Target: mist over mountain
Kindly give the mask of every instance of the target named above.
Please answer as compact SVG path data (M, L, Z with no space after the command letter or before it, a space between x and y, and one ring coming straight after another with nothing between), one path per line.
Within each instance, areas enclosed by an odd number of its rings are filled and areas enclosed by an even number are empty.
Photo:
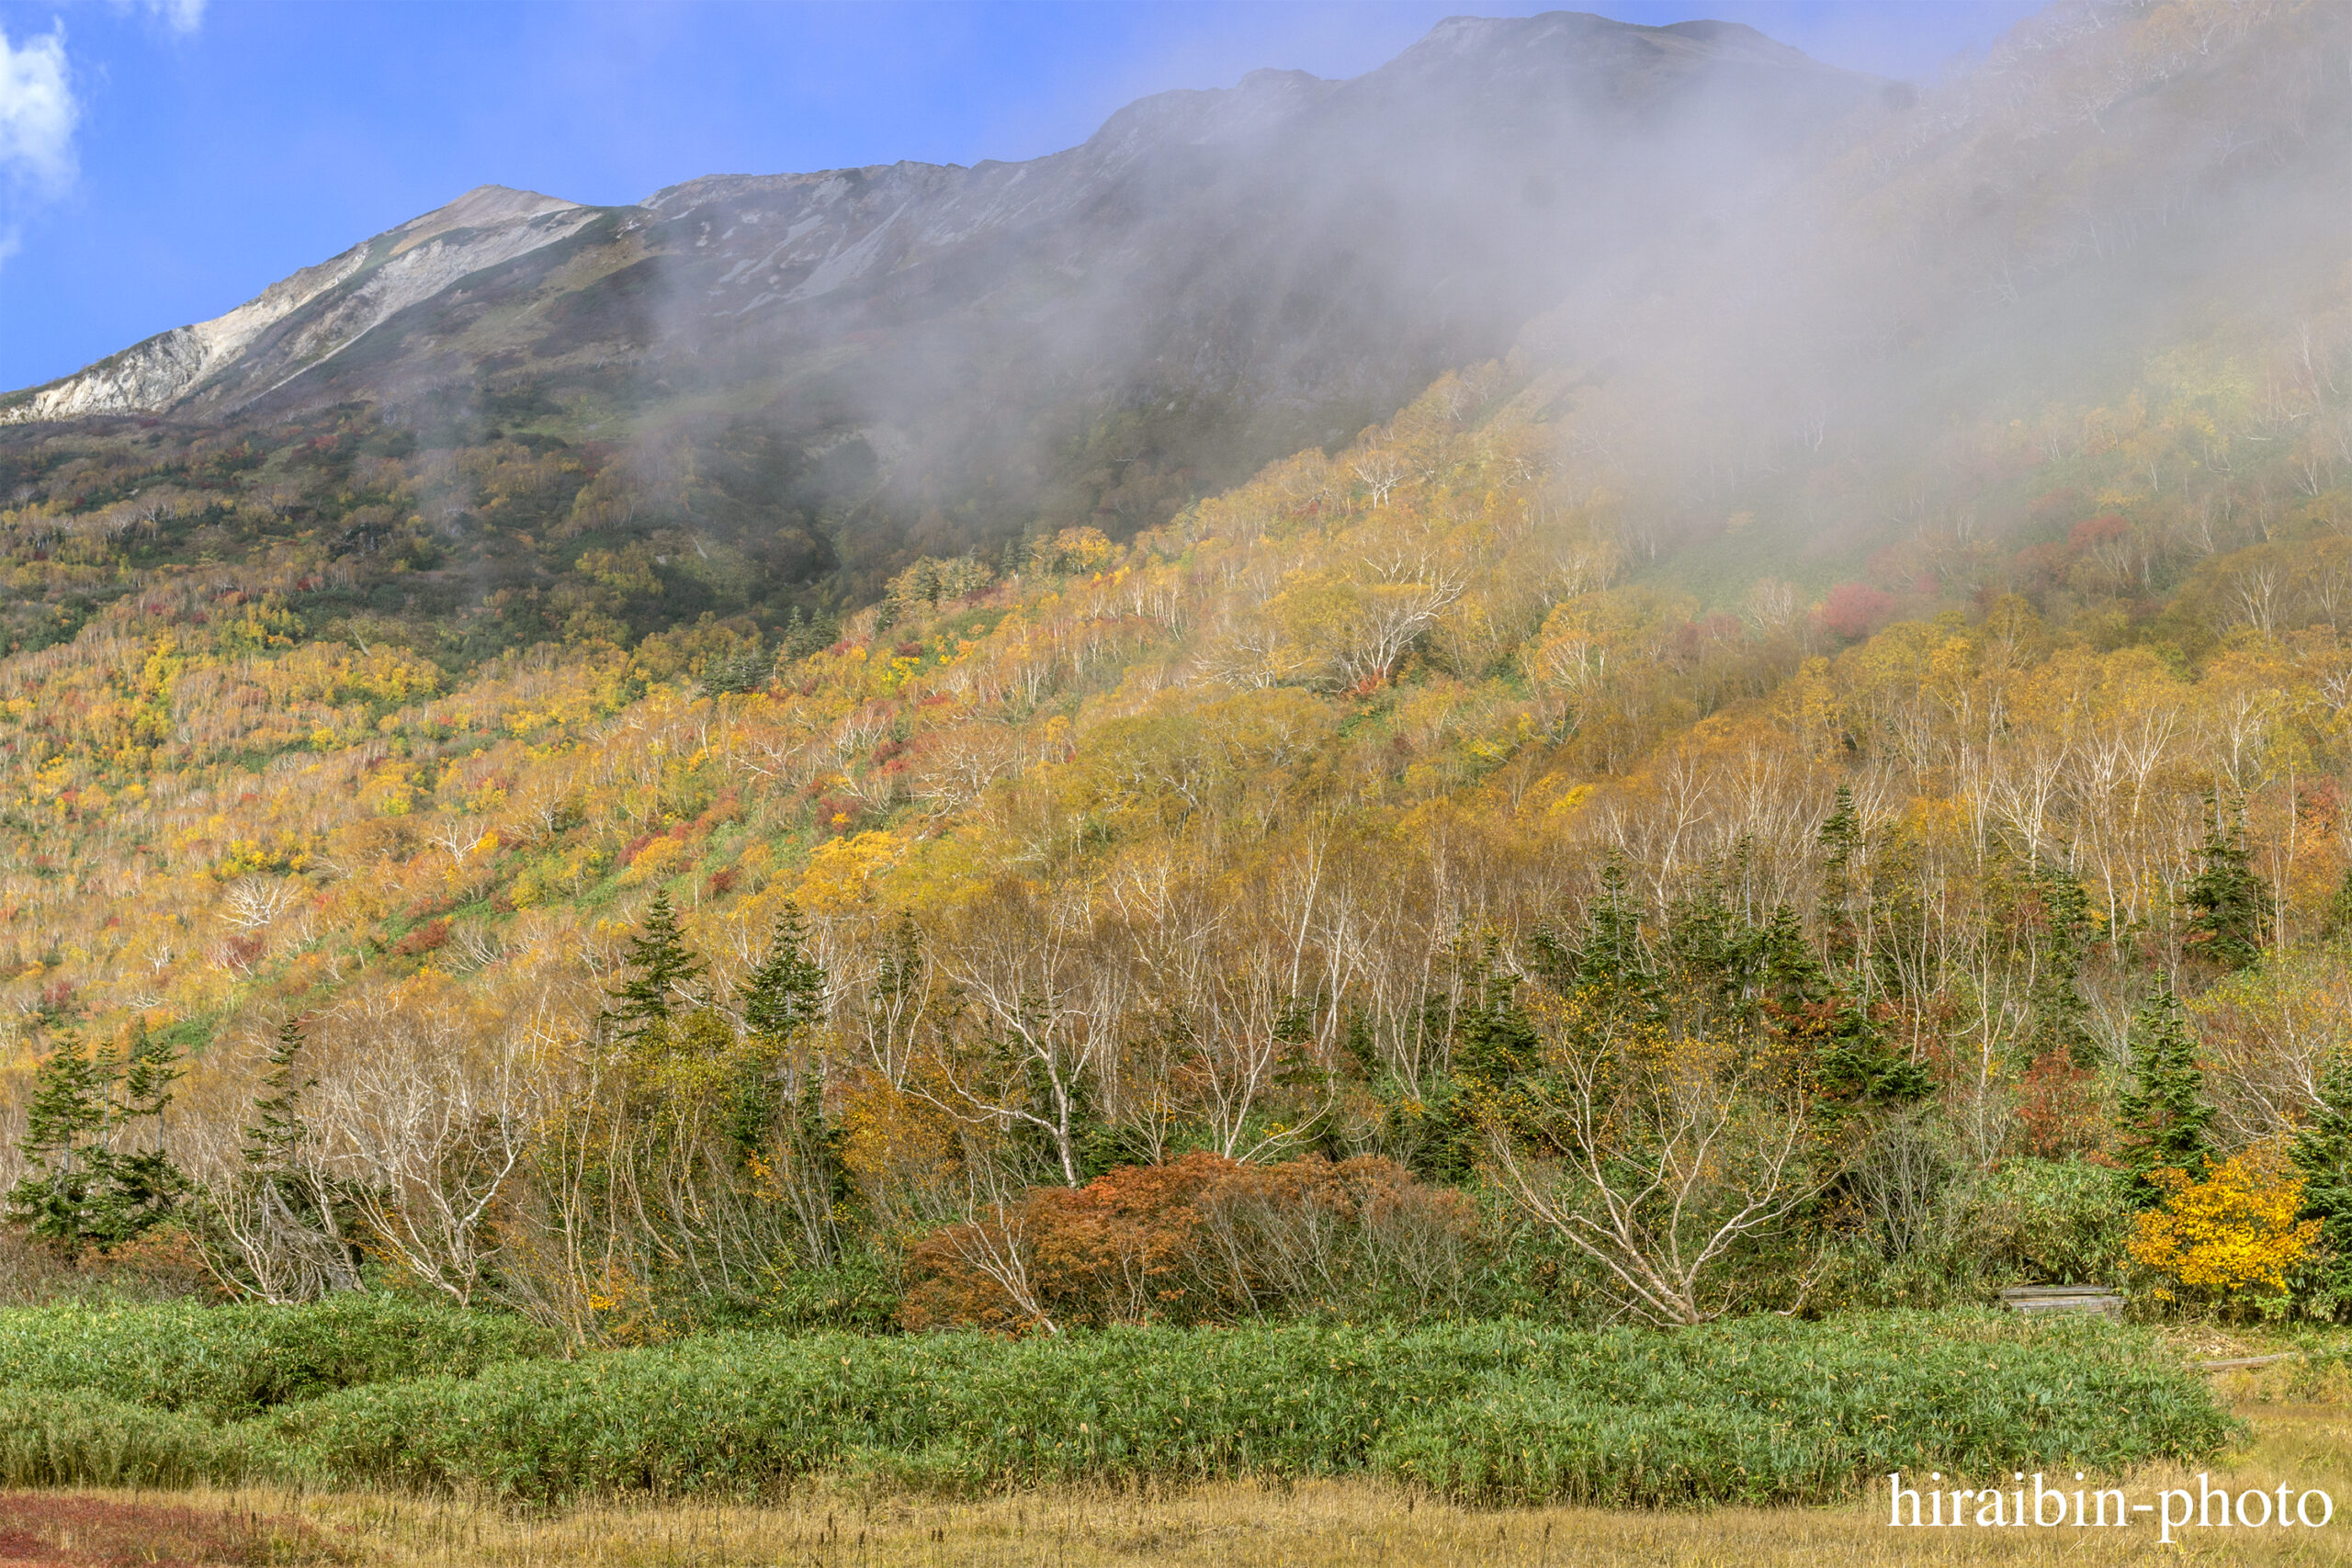
M1262 70L1228 91L1164 93L1123 109L1083 146L1023 164L901 164L799 175L715 175L661 191L636 207L594 209L489 186L294 276L217 321L164 334L52 385L0 400L0 419L23 423L129 412L254 427L350 402L445 443L494 425L640 442L734 423L757 427L761 466L789 472L780 511L856 561L885 561L903 541L934 553L996 545L1028 527L1096 522L1121 537L1298 445L1334 443L1394 410L1442 368L1504 354L1530 318L1580 293L1607 299L1691 236L1734 225L1783 184L1825 127L1877 98L1880 84L1823 66L1739 25L1696 22L1650 29L1565 12L1524 20L1453 19L1385 67L1349 82Z
M1287 452L1340 446L1449 368L1499 359L1510 385L1539 387L1567 491L1606 498L1629 556L1728 605L1765 578L1819 588L1890 547L1981 564L2027 513L1930 453L1986 426L2114 396L2154 359L2203 386L2259 342L2326 345L2342 304L2347 150L2342 19L2328 6L2126 9L2080 4L2035 18L1973 68L1925 89L1838 72L1731 23L1640 28L1577 14L1447 22L1388 65L1346 83L1261 70L1230 90L1167 93L1130 105L1080 147L1026 163L706 176L613 209L488 186L287 279L222 317L152 338L73 377L0 399L0 454L16 503L100 511L205 465L271 519L262 533L313 539L368 586L311 606L315 620L395 614L480 649L586 636L639 637L686 617L741 615L772 637L790 615L854 608L919 558L1001 554L1081 525L1125 540ZM17 603L5 613L35 644L67 631L86 610ZM182 455L134 460L118 438L133 427Z
M2177 428L2193 418L2253 435L2252 445L2341 442L2341 428L2319 407L2328 367L2352 353L2352 209L2340 197L2352 185L2352 25L2340 6L2058 6L2018 28L1983 63L1927 89L1890 88L1883 116L1849 118L1804 171L1713 242L1679 245L1638 291L1571 302L1521 336L1519 364L1557 377L1567 466L1623 500L1628 547L1650 562L1702 544L1674 572L1724 604L1768 575L1825 584L1833 562L1851 573L1870 551L1896 546L1936 559L1948 576L1977 576L2042 518L1962 451L2030 438L2047 444L2027 468L2084 441L2052 427L2094 407L2098 420ZM2219 456L2196 472L2155 479L2157 494L2227 508L2249 499Z

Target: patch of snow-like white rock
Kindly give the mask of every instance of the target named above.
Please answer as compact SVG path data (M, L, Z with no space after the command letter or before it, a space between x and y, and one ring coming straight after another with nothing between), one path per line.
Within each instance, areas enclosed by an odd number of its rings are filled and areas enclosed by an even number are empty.
M465 276L507 262L570 236L594 219L594 209L572 207L562 210L422 242L384 262L344 299L300 330L277 355L285 372L271 383L273 389L335 354L400 310L429 299Z
M223 316L159 334L0 409L0 424L65 419L92 414L162 412L188 397L275 326L363 272L389 242L390 256L345 300L308 327L277 356L286 367L277 385L334 354L401 309L427 299L458 278L566 237L593 219L593 210L534 193L484 186L382 236L285 278Z

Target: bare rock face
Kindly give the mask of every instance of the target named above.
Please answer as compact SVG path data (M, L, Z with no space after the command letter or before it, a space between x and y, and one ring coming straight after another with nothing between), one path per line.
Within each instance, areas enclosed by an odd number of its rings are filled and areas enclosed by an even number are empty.
M456 279L573 232L590 216L588 209L532 193L485 185L446 206L284 280L220 318L159 334L68 378L0 401L0 423L17 423L97 413L158 412L186 405L232 406L250 399L252 382L277 373L273 385L283 383L356 340L390 313L435 295ZM300 313L306 318L293 332L274 338L271 330ZM223 381L245 390L243 397L222 391Z
M800 175L711 176L665 189L628 209L593 209L490 186L283 282L219 320L161 335L53 385L0 399L0 423L135 411L216 422L357 400L395 419L495 401L603 434L641 434L679 408L724 406L758 418L808 464L854 446L901 514L955 514L983 537L1058 506L1123 530L1158 520L1185 488L1219 482L1278 452L1342 436L1395 407L1442 368L1504 352L1527 321L1573 298L1640 288L1654 254L1770 196L1826 129L1875 98L1881 83L1829 68L1735 24L1689 23L1654 29L1561 12L1513 20L1451 19L1385 67L1345 83L1261 70L1229 90L1162 93L1123 108L1083 145L1022 164L908 164Z

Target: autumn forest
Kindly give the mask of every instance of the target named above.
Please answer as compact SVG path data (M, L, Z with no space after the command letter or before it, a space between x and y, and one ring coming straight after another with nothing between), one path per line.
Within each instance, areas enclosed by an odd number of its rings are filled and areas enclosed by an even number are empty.
M2007 1284L2128 1283L2146 1309L2266 1322L2352 1315L2352 276L2315 230L2272 230L2257 286L2187 317L2170 264L2233 265L2246 205L2341 168L2342 95L2298 63L2344 29L2324 8L2176 4L2052 11L1991 63L1851 133L1805 189L1846 227L1742 253L1815 281L1751 310L1713 255L1606 310L1581 297L1499 358L1451 369L1390 418L1227 481L1155 448L1149 407L1061 433L1059 500L1016 524L959 513L852 464L820 473L778 448L755 409L701 406L617 434L489 367L461 396L339 402L216 427L130 417L13 427L0 443L0 961L10 1257L29 1292L109 1271L144 1289L297 1303L363 1288L515 1314L572 1347L644 1346L716 1328L1069 1335L1106 1325L1533 1319L1576 1327L1980 1303ZM1809 357L1779 341L1847 307L1883 316Z

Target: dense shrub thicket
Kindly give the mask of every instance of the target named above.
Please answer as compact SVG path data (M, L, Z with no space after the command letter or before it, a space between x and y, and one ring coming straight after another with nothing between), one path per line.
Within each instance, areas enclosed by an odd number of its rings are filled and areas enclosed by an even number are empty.
M20 1387L0 1392L0 1485L171 1487L237 1482L267 1470L254 1445L254 1433L242 1425L224 1425L190 1415L130 1404L91 1390Z
M135 1305L57 1305L0 1313L0 1385L26 1395L33 1391L96 1394L116 1402L226 1421L351 1386L436 1373L467 1378L496 1360L545 1353L553 1337L514 1317L449 1309L384 1295L344 1294L289 1308L251 1303L209 1307L189 1301Z
M1870 1314L1821 1324L1758 1317L1668 1335L1634 1328L1576 1331L1514 1322L1384 1329L1297 1324L1224 1329L1117 1328L1051 1337L725 1334L580 1358L468 1361L514 1343L385 1314L351 1325L355 1343L381 1342L334 1373L309 1363L318 1393L232 1422L209 1423L154 1404L226 1411L288 1382L288 1344L328 1325L323 1314L282 1314L300 1327L277 1341L223 1312L221 1330L164 1311L119 1314L127 1341L152 1344L181 1333L223 1364L205 1379L76 1352L58 1314L0 1317L17 1359L50 1382L0 1397L0 1472L10 1483L167 1484L266 1474L318 1484L487 1491L535 1502L628 1492L745 1494L821 1474L960 1491L1045 1482L1380 1473L1468 1499L1648 1506L1829 1499L1885 1469L2115 1468L2214 1452L2234 1429L2199 1378L2153 1351L2142 1331L2103 1324L2016 1325L1981 1313ZM435 1362L449 1371L386 1379L379 1374Z

